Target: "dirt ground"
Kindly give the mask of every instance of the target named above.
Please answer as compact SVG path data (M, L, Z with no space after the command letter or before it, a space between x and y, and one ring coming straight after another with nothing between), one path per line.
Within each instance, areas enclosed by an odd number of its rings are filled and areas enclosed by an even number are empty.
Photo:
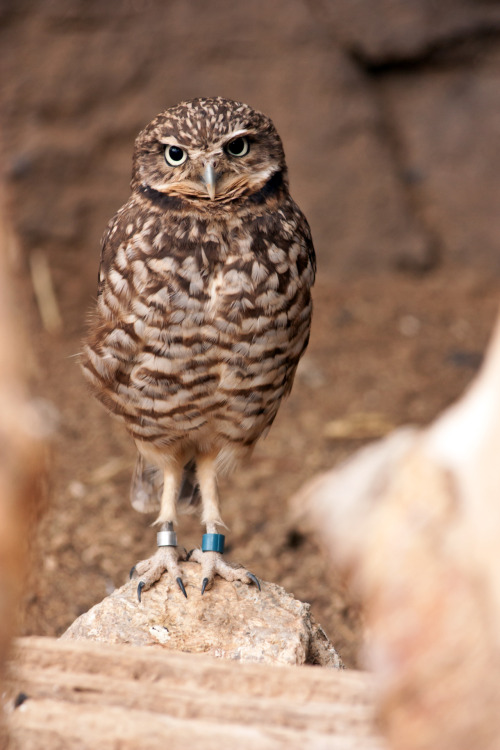
M229 558L247 565L258 577L278 583L309 603L348 666L359 664L363 615L314 538L292 514L291 498L302 483L395 426L408 423L424 425L459 395L477 370L495 319L499 293L500 172L500 4L489 2L419 0L410 4L368 0L275 0L272 13L266 0L249 3L191 0L134 2L5 0L0 6L0 126L9 218L18 237L17 274L21 287L18 317L27 309L32 346L25 356L33 391L54 423L48 509L41 527L21 625L23 634L59 635L76 617L124 581L132 564L155 551L154 518L138 515L128 503L128 487L136 450L120 424L114 423L86 391L77 358L96 287L100 235L113 214L127 198L133 138L158 111L189 97L218 94L244 101L272 116L285 145L293 195L310 220L319 260L312 339L289 400L284 404L268 437L257 446L253 458L221 486ZM178 530L180 543L189 549L199 544L203 530L196 516L184 516ZM52 281L57 310L37 303L35 286L46 278Z
M315 294L315 316L310 347L301 364L292 395L282 408L268 437L259 444L250 462L222 483L223 516L228 526L228 558L242 562L259 577L281 584L300 599L310 602L315 616L323 626L348 666L357 666L362 639L362 613L313 536L295 520L290 501L295 489L317 472L330 467L370 440L398 425L409 423L425 425L463 390L478 367L496 315L500 280L457 270L442 270L423 277L392 273L350 281L323 275L320 268ZM23 633L59 635L76 617L125 581L131 565L155 551L155 530L149 526L154 517L140 516L128 503L128 486L136 450L120 424L114 422L87 392L76 360L84 327L85 288L80 279L92 277L97 266L97 252L80 270L54 250L50 263L64 324L58 336L44 331L33 299L31 303L34 350L31 365L37 393L58 412L52 452L50 506L41 527L39 552L26 599ZM182 516L178 531L180 543L188 549L199 545L203 531L197 516Z

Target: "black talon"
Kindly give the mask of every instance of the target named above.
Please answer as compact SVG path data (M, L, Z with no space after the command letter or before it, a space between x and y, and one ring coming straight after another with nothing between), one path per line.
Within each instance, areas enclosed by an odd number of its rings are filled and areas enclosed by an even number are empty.
M261 591L261 586L259 581L257 577L253 574L249 572L247 572L247 575L254 584L258 587L259 591Z
M134 565L130 570L129 575L129 576L130 581L133 577L136 571L136 565Z
M209 580L208 578L204 578L202 584L201 595L203 595L206 589L206 587L208 584Z
M187 598L187 594L182 580L180 577L177 577L176 580L177 583L184 596Z
M141 602L141 597L142 591L145 586L146 585L144 581L140 581L138 585L137 590L138 601Z
M185 560L188 561L190 560L191 556L195 550L194 551L194 548L187 553Z

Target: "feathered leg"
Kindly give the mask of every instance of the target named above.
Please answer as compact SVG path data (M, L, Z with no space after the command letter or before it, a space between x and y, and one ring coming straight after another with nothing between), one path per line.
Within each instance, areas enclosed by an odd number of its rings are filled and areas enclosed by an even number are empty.
M139 602L143 591L149 589L162 575L166 570L175 579L184 596L187 596L181 577L181 573L178 563L183 556L179 554L174 526L176 520L176 506L182 474L182 467L177 464L173 464L165 467L160 513L156 522L162 525L157 537L158 549L152 557L139 563L131 570L131 577L135 572L140 578L137 591Z
M225 527L220 515L220 506L215 464L215 456L208 454L197 456L197 475L200 489L202 506L202 521L206 526L206 533L203 546L206 550L196 549L191 552L190 559L201 564L203 577L201 593L212 586L216 574L228 581L234 581L238 580L249 584L254 582L260 590L259 581L254 575L241 566L228 563L222 556L222 552L217 550L223 547L224 537L218 533L218 527Z

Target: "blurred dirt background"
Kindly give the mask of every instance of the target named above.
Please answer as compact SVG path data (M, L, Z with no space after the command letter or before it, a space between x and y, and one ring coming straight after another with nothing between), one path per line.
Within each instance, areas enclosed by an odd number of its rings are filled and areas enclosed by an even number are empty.
M21 629L24 634L59 635L76 617L124 581L132 564L155 550L155 530L128 505L128 487L135 449L125 434L88 395L76 361L87 314L95 296L100 237L110 217L128 197L133 141L139 130L162 109L193 96L220 95L248 102L272 117L284 141L294 197L308 216L318 252L319 268L312 339L289 400L284 405L268 438L259 445L250 464L222 483L223 515L230 528L228 557L244 563L257 575L280 584L310 605L348 665L358 664L363 617L315 542L290 513L289 498L305 479L337 462L364 443L403 423L425 424L462 391L478 367L497 311L500 282L500 1L490 0L258 0L247 3L225 0L1 0L0 5L0 58L2 169L7 186L9 215L19 238L9 247L20 287L16 315L27 318L32 341L24 360L35 393L49 419L55 419L49 509L41 526L32 577L27 584ZM185 516L178 532L187 549L199 545L202 530L196 517Z

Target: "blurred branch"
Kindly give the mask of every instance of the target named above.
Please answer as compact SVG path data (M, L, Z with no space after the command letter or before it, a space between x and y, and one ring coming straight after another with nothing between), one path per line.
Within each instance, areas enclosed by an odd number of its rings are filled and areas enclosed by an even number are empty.
M30 266L32 282L38 307L44 328L48 332L52 334L57 334L61 332L63 325L58 303L52 279L52 276L48 260L44 252L40 250L34 250L30 256Z

